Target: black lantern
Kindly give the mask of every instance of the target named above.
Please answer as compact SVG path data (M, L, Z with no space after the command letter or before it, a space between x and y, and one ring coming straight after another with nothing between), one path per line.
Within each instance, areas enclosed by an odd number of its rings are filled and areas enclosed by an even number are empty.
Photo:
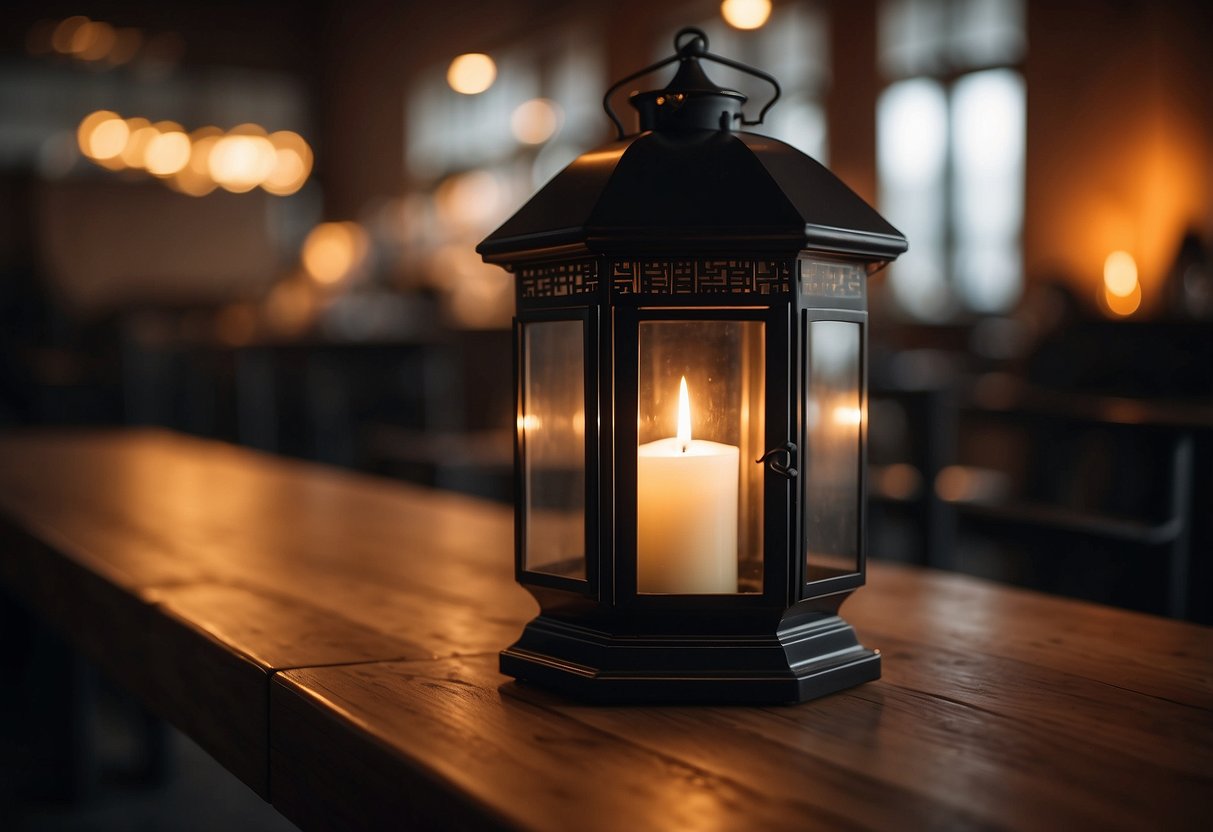
M866 276L907 249L904 237L819 163L778 141L734 128L757 123L780 95L772 77L708 52L703 32L684 28L675 39L676 54L617 83L603 100L619 139L579 157L477 248L480 255L516 274L516 576L540 603L541 613L500 657L503 674L601 700L783 702L809 699L879 677L880 655L862 646L837 609L865 579ZM740 69L770 82L775 93L755 122L742 118L743 95L714 85L700 68L702 58ZM632 94L641 132L626 137L609 97L623 84L677 60L679 68L666 89Z

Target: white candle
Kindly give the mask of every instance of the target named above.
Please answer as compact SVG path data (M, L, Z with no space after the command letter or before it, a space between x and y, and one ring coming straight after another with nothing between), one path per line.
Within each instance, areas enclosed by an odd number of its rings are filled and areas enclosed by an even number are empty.
M637 567L638 591L644 593L737 593L739 447L691 438L689 400L685 377L680 382L677 436L641 445L638 450L637 489Z

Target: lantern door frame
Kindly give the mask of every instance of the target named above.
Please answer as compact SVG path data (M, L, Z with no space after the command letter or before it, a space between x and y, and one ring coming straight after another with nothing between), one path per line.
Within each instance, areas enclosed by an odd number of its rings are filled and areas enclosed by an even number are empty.
M814 306L800 308L798 315L798 346L795 405L797 409L798 443L801 450L802 481L797 484L801 523L795 536L797 551L794 587L798 587L798 595L793 601L806 600L854 590L866 583L867 537L867 465L868 393L866 387L868 376L868 313L855 310ZM809 479L809 422L805 411L808 391L805 387L809 357L809 324L818 322L855 323L859 328L858 394L860 414L857 462L857 510L856 571L830 577L810 580L807 573L808 536L810 531L808 498L805 492Z
M612 555L614 562L614 605L623 615L691 612L708 609L727 619L730 611L786 610L792 577L787 574L788 543L794 539L794 483L763 466L762 525L762 591L753 593L691 594L650 594L637 592L637 469L640 366L640 323L648 321L754 321L763 323L764 369L764 403L763 450L788 442L794 433L789 395L791 298L759 303L744 303L745 296L726 296L709 304L694 296L685 300L640 295L614 308L613 416L616 478L613 519L615 537Z

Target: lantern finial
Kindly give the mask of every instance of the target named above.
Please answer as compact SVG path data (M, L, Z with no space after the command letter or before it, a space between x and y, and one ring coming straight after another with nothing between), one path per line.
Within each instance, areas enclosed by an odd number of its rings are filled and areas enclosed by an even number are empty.
M735 120L746 126L761 124L766 114L780 97L781 89L774 77L758 69L709 52L707 35L696 27L684 27L674 37L675 54L620 80L609 88L603 99L604 109L616 128L618 140L625 137L624 126L610 104L611 95L626 84L678 60L678 71L664 89L632 93L630 103L639 111L641 131L655 130L702 129L728 131ZM701 58L733 68L764 80L773 87L773 96L763 107L757 119L746 119L740 109L748 98L739 92L716 85L705 74L700 63Z

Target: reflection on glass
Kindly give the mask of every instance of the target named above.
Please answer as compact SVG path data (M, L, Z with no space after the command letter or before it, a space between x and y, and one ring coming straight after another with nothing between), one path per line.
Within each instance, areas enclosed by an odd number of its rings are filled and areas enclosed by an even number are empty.
M810 581L858 572L859 508L860 439L864 416L860 394L861 329L859 323L834 321L812 321L807 323L805 374L805 417L804 492L806 527L806 580Z
M762 468L753 461L760 456L764 419L764 325L757 321L647 321L640 324L640 355L637 480L637 575L639 592L686 594L760 592L762 588Z
M518 428L522 433L524 485L525 489L524 567L528 570L580 579L585 579L585 438L584 325L582 321L527 322L524 326L524 387Z

